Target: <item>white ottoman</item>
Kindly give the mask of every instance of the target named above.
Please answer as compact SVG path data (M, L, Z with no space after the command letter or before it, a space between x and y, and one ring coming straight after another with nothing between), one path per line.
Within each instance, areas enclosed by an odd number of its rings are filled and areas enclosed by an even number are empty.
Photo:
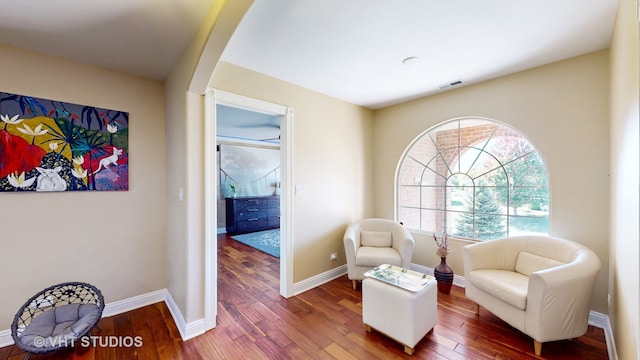
M404 351L409 355L413 354L415 345L429 332L434 328L437 318L437 285L435 279L431 281L420 290L413 292L375 279L365 278L362 284L363 321L366 329L370 333L372 328L394 339L404 345Z

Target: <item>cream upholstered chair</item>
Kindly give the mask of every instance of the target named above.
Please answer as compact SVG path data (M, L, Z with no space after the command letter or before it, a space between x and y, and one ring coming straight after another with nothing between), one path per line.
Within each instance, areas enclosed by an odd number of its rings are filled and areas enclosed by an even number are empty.
M381 264L389 264L406 268L410 267L414 244L414 240L410 233L401 224L388 219L376 218L367 218L354 223L348 226L343 237L348 271L348 278L352 280L353 288L356 289L358 279L363 281L365 272Z
M515 328L533 338L535 354L539 356L543 342L575 338L583 335L587 332L591 298L596 277L601 265L599 258L593 251L577 243L560 238L540 236L522 236L488 241L465 246L463 252L466 297L477 303L476 313L482 306Z

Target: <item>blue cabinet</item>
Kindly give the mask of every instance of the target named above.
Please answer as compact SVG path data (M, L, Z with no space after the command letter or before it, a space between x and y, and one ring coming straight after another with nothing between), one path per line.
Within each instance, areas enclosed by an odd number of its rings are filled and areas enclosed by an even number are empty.
M237 234L253 232L276 228L280 227L280 196L262 196L260 197L248 197L226 198L226 229L228 234Z

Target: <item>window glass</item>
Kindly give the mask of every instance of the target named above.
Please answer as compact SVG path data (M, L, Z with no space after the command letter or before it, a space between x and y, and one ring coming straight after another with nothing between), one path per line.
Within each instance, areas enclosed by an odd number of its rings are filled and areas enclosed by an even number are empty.
M527 234L539 234L548 235L549 225L549 196L547 171L542 158L533 145L515 129L492 120L467 118L445 122L426 132L412 143L401 162L397 183L397 219L413 230L441 233L445 231L455 236L484 240Z

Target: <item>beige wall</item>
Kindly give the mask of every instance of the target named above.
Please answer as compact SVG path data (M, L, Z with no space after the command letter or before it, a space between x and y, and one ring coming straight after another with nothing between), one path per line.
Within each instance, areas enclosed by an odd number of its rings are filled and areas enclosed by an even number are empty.
M596 311L607 313L606 301L608 270L608 184L608 117L608 51L601 51L587 55L406 103L376 111L374 124L375 192L375 208L377 216L394 218L395 196L394 179L399 160L407 146L420 134L440 122L459 117L474 116L490 118L509 124L525 134L541 153L547 165L550 179L550 226L552 235L571 239L586 245L597 253L603 265L597 281L592 307ZM416 240L413 262L433 268L438 262L432 239L426 234L414 233ZM463 275L461 248L467 242L455 241L453 253L448 257L448 262L458 275Z
M204 317L204 297L205 287L204 264L204 212L204 183L205 171L204 148L204 94L213 70L233 31L253 0L234 0L233 2L215 1L191 42L174 68L166 82L165 90L167 120L167 170L166 175L167 217L166 221L167 241L167 287L187 324ZM181 188L184 192L184 201L178 201L178 193Z
M342 239L346 225L358 219L372 215L373 204L372 177L373 162L372 153L372 111L260 74L226 63L220 63L216 69L211 86L218 89L294 108L293 134L293 184L301 187L301 193L293 198L293 221L294 283L325 272L345 263ZM338 261L329 261L330 253L338 253Z
M165 287L165 177L165 136L163 88L162 83L6 46L0 44L0 77L1 91L119 110L130 112L129 136L129 192L86 192L1 194L0 223L2 230L0 245L0 265L2 296L0 303L0 330L8 329L15 312L29 297L47 286L66 281L85 281L96 285L103 293L107 303L161 289Z
M636 2L632 0L620 0L615 30L611 48L611 126L610 130L611 182L611 241L610 246L611 260L609 282L609 291L611 295L610 318L617 347L617 351L619 359L638 359L640 355L640 327L639 295L640 291L639 210L639 167L640 163L639 128L639 89L638 24L636 18Z
M167 202L167 287L186 322L202 318L204 314L203 305L204 296L203 263L203 239L204 229L202 223L204 211L202 198L204 191L200 183L203 176L203 131L198 134L198 129L203 129L202 102L200 95L187 92L202 50L222 8L221 5L213 7L194 38L179 60L166 82L167 144L167 170L166 174L167 184L166 192ZM183 189L183 202L179 201L178 194ZM200 163L199 169L192 166Z

